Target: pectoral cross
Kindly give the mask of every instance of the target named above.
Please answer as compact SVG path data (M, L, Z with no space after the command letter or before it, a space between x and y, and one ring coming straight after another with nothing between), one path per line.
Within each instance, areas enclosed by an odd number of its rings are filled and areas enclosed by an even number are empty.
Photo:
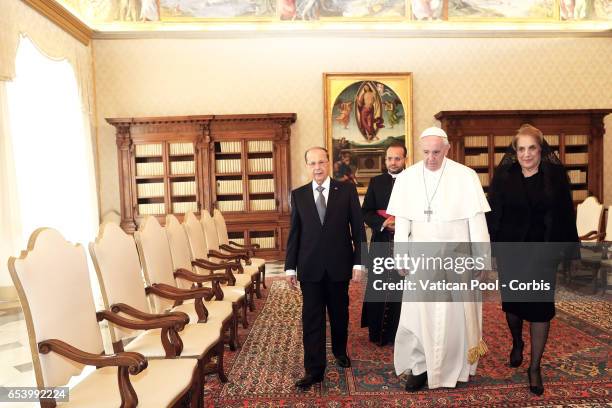
M428 215L427 216L427 222L430 222L431 220L431 214L433 214L433 212L429 206L428 206L427 210L424 210L424 214Z

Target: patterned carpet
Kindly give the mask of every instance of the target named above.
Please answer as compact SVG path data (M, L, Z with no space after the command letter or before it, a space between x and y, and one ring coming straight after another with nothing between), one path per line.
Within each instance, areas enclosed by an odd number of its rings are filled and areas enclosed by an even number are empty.
M456 389L425 390L415 393L408 393L403 390L403 383L394 375L392 346L380 348L367 342L367 331L358 327L361 311L362 287L351 284L351 305L349 351L353 364L352 368L346 370L336 366L328 343L328 367L324 383L306 392L297 392L292 383L303 374L300 315L301 307L300 292L290 290L285 281L273 279L262 299L257 301L257 311L250 315L251 329L240 331L243 347L235 353L227 352L225 368L230 382L221 385L213 376L208 378L205 401L209 407L313 407L441 407L495 406L514 407L537 406L612 406L612 384L610 373L612 304L608 301L590 302L564 302L558 306L557 318L553 320L549 340L542 367L546 389L542 397L533 396L527 389L526 369L528 362L528 351L523 366L517 369L508 367L506 361L512 345L501 307L493 302L484 304L484 322L485 340L491 350L480 363L477 374L468 384L459 384ZM527 325L524 332L525 341L529 338Z

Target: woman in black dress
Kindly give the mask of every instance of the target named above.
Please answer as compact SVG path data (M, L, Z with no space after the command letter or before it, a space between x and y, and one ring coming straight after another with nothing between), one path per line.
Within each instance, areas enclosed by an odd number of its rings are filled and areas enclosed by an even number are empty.
M541 260L546 257L543 253L552 253L551 248L537 242L578 243L574 211L569 181L564 166L545 141L541 131L530 125L523 125L519 130L506 154L497 168L489 190L488 197L492 211L486 215L492 242L514 243L527 242L535 244L495 244L500 281L507 282L512 279L523 281L543 277L551 283L552 289L545 301L534 302L533 292L513 293L514 299L509 295L509 291L502 292L502 306L513 340L513 346L510 355L510 365L515 368L521 365L523 358L522 328L524 319L530 322L531 347L531 361L528 371L530 391L540 396L544 390L540 368L541 360L547 340L551 319L555 316L554 293L555 274L560 256L553 260L550 256L545 263L535 263L534 258ZM575 248L571 245L563 247L567 258L575 257Z

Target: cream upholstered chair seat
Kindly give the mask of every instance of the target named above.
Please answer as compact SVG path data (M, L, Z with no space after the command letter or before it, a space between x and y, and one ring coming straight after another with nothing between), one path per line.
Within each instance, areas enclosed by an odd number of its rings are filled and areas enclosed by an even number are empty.
M121 404L120 384L127 386L118 374L129 367L133 374L126 377L134 388L140 406L171 406L183 399L187 400L189 391L200 395L196 359L150 361L148 367L142 354L120 352L112 356L105 355L100 328L97 321L86 256L82 246L69 243L57 231L50 229L39 229L32 234L26 251L20 257L9 259L9 269L22 304L28 332L36 383L39 388L65 386L72 376L81 375L84 364L79 363L79 353L89 353L89 360L102 367L89 374L70 390L70 400L65 403L58 401L60 406L91 407L102 407L117 406ZM65 352L52 346L63 343L75 347L80 351L62 356ZM50 344L50 351L38 349L40 344ZM131 361L121 363L118 358ZM108 360L114 366L105 366Z
M180 332L180 336L183 342L183 350L181 354L182 357L197 356L207 353L213 349L220 340L221 323L217 323L209 328L208 323L206 325L196 324L189 324ZM166 353L160 340L161 336L161 329L153 329L145 332L135 338L124 347L125 351L131 351L138 352L150 358L164 358Z
M204 304L209 314L206 324L221 326L225 320L232 317L232 305L230 300L214 301L205 301ZM198 317L194 307L194 302L190 300L191 301L185 301L184 304L173 307L172 311L179 311L187 314L190 318L190 322L194 322L198 321Z
M176 396L184 393L191 387L191 381L180 374L182 372L192 372L196 369L197 361L193 359L182 359L178 360L152 360L148 362L148 368L137 375L131 377L131 382L138 396L138 406L147 407L167 407L176 404ZM117 390L117 369L113 367L103 367L95 371L72 389L70 391L69 402L57 404L62 407L96 408L120 407L121 399Z

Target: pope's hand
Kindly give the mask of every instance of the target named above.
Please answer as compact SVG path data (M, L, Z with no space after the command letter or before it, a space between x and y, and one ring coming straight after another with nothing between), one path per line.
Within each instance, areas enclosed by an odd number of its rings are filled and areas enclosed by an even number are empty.
M355 282L361 282L362 278L362 270L358 268L354 268L352 271L352 281Z
M388 230L394 232L395 230L395 217L389 217L383 222L382 226Z
M409 270L407 269L397 269L397 272L400 276L404 277L408 275L409 274Z

